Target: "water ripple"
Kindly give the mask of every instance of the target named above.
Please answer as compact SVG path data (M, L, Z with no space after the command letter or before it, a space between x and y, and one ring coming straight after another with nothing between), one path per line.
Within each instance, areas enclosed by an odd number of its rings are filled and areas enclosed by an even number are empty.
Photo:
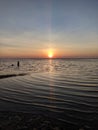
M89 64L89 66L83 66L86 63L82 63L84 64L79 66L77 66L76 62L64 64L65 61L62 61L61 60L62 64L57 65L57 61L54 66L53 64L51 69L53 70L49 69L49 64L46 65L44 69L48 68L48 71L34 73L36 72L22 73L13 74L2 76L1 74L0 85L0 104L1 108L0 109L4 109L7 105L7 109L10 108L16 109L16 111L21 108L22 109L26 111L31 111L33 110L37 112L38 111L45 111L50 114L51 113L56 115L59 119L67 122L74 123L81 121L92 121L98 114L98 76L96 72L95 74L95 70L97 71L98 69L93 70L91 69ZM96 64L92 63L93 67L96 66L94 65ZM80 70L80 66L82 66L82 69L83 70ZM60 68L63 66L63 69ZM86 72L84 71L87 70Z

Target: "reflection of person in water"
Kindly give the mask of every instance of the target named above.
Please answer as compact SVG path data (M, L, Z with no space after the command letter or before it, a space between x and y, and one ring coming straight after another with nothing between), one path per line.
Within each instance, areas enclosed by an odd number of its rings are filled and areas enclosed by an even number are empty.
M20 65L19 60L17 63L17 67L21 66Z

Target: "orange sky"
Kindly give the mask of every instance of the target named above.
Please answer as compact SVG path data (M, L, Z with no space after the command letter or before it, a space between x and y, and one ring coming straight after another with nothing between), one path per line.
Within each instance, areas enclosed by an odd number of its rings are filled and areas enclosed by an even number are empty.
M71 49L68 50L67 48L63 50L55 49L45 49L39 50L27 49L23 49L19 48L21 49L15 49L7 48L5 49L6 48L0 50L0 57L3 58L5 57L10 58L20 58L18 57L23 58L21 57L26 58L48 58L50 53L52 53L52 57L55 58L65 58L63 57L67 58L74 57L72 58L79 57L85 57L83 58L88 57L98 57L98 51L92 50L86 50L88 49L81 50L81 49L77 51L76 49L76 51Z

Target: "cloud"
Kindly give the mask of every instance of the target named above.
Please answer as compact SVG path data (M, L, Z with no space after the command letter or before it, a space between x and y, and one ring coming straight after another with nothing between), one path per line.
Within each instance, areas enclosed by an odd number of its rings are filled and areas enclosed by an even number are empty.
M12 44L14 45L5 43L0 43L0 47L19 47L21 46L14 44L16 45Z
M40 49L48 46L46 45L49 44L50 40L49 38L49 34L47 34L47 32L42 31L44 32L32 31L28 31L26 32L22 32L16 35L17 34L13 34L12 32L7 33L9 32L4 32L0 33L1 34L3 35L0 35L0 46L3 47L15 47L20 48L18 47L23 48L34 48L32 49L40 48Z

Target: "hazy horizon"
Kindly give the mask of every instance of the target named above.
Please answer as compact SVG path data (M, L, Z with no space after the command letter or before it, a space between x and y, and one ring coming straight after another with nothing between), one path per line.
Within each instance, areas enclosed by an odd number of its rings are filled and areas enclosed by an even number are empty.
M12 0L6 1L8 0L2 0L4 1L0 1L0 58L55 58L98 58L98 1L96 0L42 0L38 1L34 0Z

